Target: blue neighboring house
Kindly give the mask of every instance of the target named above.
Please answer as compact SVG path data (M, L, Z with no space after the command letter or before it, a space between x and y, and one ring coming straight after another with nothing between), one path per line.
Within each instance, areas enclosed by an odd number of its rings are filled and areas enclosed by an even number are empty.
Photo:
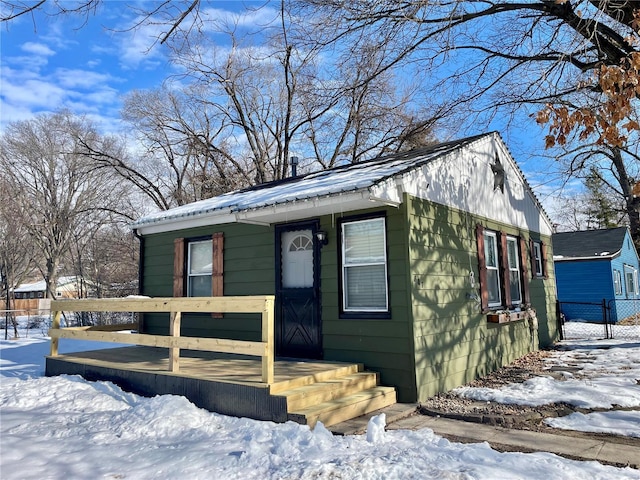
M615 323L640 310L640 296L638 286L639 257L627 226L618 228L569 232L553 234L554 261L557 289L557 297L562 306L562 310L567 320L602 321L601 309L563 302L601 302L605 300L610 309L610 321Z

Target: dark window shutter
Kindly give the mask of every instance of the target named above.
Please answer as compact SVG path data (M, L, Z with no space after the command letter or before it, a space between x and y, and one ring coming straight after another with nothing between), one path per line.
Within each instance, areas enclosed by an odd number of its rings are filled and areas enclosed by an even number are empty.
M481 308L483 312L488 310L488 302L487 277L487 272L485 256L484 235L484 228L482 225L478 224L476 228L476 236L478 252L479 272L479 277L478 279L480 287Z
M174 241L174 256L173 279L173 297L184 297L184 284L185 262L185 242L184 238L176 238Z
M529 281L527 265L528 265L528 259L529 255L527 255L527 244L524 237L520 236L519 239L520 261L520 265L521 271L520 276L522 288L522 299L524 304L529 305L530 303ZM535 271L535 266L531 268Z
M537 264L535 254L535 243L533 239L530 239L529 242L530 253L531 267L531 278L534 279L537 277Z
M542 242L540 243L541 247L541 251L542 277L546 279L548 275L547 274L547 248L546 243Z
M221 231L213 234L212 239L212 296L224 296L224 235ZM212 318L222 318L224 314L220 313L212 313Z
M510 290L509 273L507 237L504 231L498 232L499 260L500 282L503 295L503 305L511 308L511 299Z

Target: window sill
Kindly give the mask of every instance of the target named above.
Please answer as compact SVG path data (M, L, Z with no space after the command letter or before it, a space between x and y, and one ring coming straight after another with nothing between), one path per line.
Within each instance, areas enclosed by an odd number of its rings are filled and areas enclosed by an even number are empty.
M357 320L366 319L376 319L374 320L383 319L391 319L391 311L343 311L339 315L339 319L353 319Z
M487 314L487 321L491 323L496 323L500 324L503 323L507 323L516 321L523 320L527 317L528 312L524 311L516 311L512 312L495 312Z

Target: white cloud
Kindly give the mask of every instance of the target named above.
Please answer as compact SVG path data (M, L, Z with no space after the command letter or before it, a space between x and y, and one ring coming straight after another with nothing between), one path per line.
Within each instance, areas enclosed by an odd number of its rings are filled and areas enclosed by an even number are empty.
M160 25L142 25L137 28L129 31L120 33L117 37L121 67L125 69L152 68L156 67L166 60L165 49L159 42L158 39L165 31L165 27Z
M89 70L77 69L59 68L55 71L54 75L58 82L62 87L72 89L76 88L81 89L93 89L100 85L106 84L116 79L108 74L104 74Z
M56 52L43 43L27 42L21 45L21 50L35 55L44 56L50 56L55 55Z

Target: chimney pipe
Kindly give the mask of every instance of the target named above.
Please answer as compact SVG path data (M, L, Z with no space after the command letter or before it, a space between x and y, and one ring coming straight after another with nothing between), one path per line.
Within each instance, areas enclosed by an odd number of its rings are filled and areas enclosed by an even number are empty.
M297 156L292 156L291 159L290 164L291 162L291 175L292 177L296 177L297 175L297 170L298 162L299 160Z

